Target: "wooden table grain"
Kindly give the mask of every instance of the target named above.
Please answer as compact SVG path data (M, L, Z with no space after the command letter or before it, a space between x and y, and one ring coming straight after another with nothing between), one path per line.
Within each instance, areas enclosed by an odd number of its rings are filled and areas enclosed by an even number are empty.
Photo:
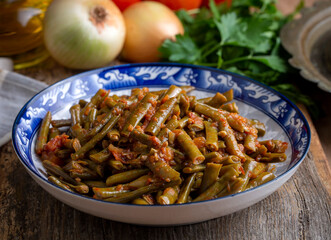
M0 148L0 239L129 239L263 239L331 239L331 194L330 169L314 126L310 120L313 137L310 151L294 176L277 191L262 201L246 209L227 216L197 224L183 226L163 227L153 227L132 225L103 219L89 215L74 209L57 200L46 192L31 179L18 159L10 142ZM79 72L77 71L69 70L58 65L52 60L48 60L41 68L39 67L22 70L19 72L50 84Z

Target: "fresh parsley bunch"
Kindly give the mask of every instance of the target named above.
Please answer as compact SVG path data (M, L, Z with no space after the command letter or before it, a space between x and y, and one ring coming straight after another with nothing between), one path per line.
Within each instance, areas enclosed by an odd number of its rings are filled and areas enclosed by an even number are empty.
M176 35L176 41L166 40L160 48L163 58L168 61L214 67L226 70L250 77L272 87L286 95L292 100L302 102L308 105L311 103L307 97L299 93L298 89L291 83L289 72L290 68L287 63L288 55L281 48L281 43L279 35L281 27L293 18L294 14L285 17L278 11L275 5L276 0L234 0L230 8L216 6L214 1L210 1L210 9L204 8L199 9L194 15L184 10L178 11L177 14L184 26L185 30L185 35ZM297 8L296 13L302 6L302 2Z

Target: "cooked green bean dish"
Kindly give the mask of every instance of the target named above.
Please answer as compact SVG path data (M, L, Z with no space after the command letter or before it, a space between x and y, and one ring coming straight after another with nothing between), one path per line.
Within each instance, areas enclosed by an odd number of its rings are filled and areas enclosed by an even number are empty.
M42 161L50 182L66 190L105 201L149 205L157 205L180 204L208 200L238 193L265 183L275 178L272 163L282 162L286 160L285 152L288 144L279 140L257 140L266 133L265 125L256 119L249 119L239 115L237 106L233 100L233 89L208 98L200 99L187 94L195 88L188 86L180 87L172 85L168 89L151 92L148 88L132 89L130 96L111 95L109 91L101 89L88 101L81 100L70 108L70 119L53 120L49 111L42 121L35 148Z

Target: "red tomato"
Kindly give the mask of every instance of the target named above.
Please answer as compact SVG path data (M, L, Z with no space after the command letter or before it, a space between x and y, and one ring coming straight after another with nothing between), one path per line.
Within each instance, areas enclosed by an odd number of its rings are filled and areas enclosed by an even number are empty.
M232 2L232 0L214 0L215 4L217 5L222 3L226 3L228 7L230 7ZM203 0L202 5L203 6L209 6L209 0Z
M189 10L197 8L199 8L201 4L202 0L153 0L159 2L165 5L171 9L174 10L184 9Z
M123 11L128 7L133 4L137 2L139 2L142 0L112 0L117 6L121 11Z

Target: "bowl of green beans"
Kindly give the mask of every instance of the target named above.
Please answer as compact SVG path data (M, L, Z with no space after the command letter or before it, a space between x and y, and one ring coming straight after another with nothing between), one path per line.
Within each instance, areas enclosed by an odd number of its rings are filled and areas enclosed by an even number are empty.
M281 94L251 79L221 70L190 65L161 63L123 65L93 70L58 82L39 93L27 102L18 115L13 126L13 145L22 164L37 183L56 198L68 205L89 214L116 221L148 225L173 225L195 223L215 218L238 211L256 203L274 192L292 176L307 153L310 142L310 132L308 123L298 108Z

